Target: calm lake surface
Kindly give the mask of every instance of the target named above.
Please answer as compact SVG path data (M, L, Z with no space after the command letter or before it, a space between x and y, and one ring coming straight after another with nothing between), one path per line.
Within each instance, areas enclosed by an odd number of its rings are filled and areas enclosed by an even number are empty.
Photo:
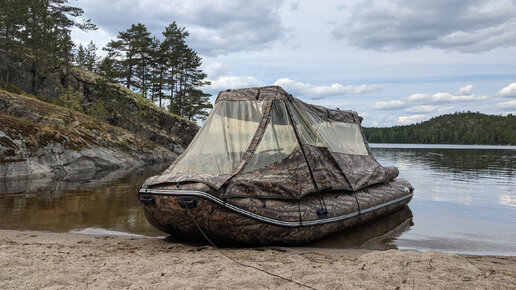
M393 249L479 254L516 255L516 147L497 146L370 144L376 158L382 165L394 165L399 168L401 177L410 181L415 188L415 195L409 206L386 217L309 245L313 247L344 248ZM89 234L113 234L164 237L164 234L154 229L145 219L136 194L139 187L147 177L161 172L167 165L159 165L131 171L122 170L92 174L81 174L64 180L38 179L0 182L0 228L5 229L69 232Z

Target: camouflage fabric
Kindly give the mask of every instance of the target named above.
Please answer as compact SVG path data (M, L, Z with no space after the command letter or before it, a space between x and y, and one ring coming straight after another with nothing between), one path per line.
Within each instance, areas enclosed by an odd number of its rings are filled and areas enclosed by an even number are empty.
M356 112L348 110L341 110L329 109L325 107L316 105L308 104L298 99L292 98L294 103L302 110L311 112L323 118L339 122L357 123L359 124L361 123L361 119Z
M387 168L382 166L375 160L368 156L337 153L332 152L332 154L339 166L345 174L347 180L351 186L351 190L355 191L364 187L374 184L394 179L398 174L398 170L393 167Z
M211 175L207 174L184 174L171 172L174 164L160 176L149 178L143 187L158 188L185 183L199 182L211 186L210 194L223 198L244 197L267 199L297 199L322 191L356 191L369 186L389 182L398 175L397 169L381 166L373 157L360 127L361 119L355 111L336 110L305 103L293 97L277 86L222 91L215 102L266 101L266 107L261 121L250 144L246 149L240 162L230 174ZM287 103L285 114L296 134L297 142L292 148L297 148L287 157L258 169L246 172L245 167L255 152L270 123L271 111L275 103ZM353 129L353 142L361 142L350 144L360 144L360 149L349 154L339 151L350 147L337 148L331 144L345 145L348 139L342 139L341 131L331 131L336 121ZM328 136L336 136L344 141L329 144ZM328 131L330 135L322 135L325 131L317 132L317 127ZM300 138L300 128L304 136ZM288 125L284 121L281 125ZM202 140L203 143L211 140Z
M144 183L145 188L155 188L155 185L160 185L173 184L187 182L199 182L210 186L218 190L231 176L230 174L210 175L212 174L192 174L172 173L157 176L148 183Z
M220 92L216 100L216 103L223 101L272 101L278 99L287 98L288 94L279 86L266 86L268 87L254 88L243 89L235 90L228 90Z
M195 234L199 232L193 220L211 237L216 236L250 244L301 244L313 241L328 235L387 214L399 209L410 201L411 197L399 200L385 206L356 215L344 220L312 226L286 227L269 224L239 214L203 198L196 198L197 204L196 208L186 209L181 207L178 196L155 195L155 205L143 205L145 216L151 224L162 231L173 235L186 233ZM307 221L322 220L316 210L324 207L328 210L327 218L342 216L371 208L376 205L409 195L407 188L411 185L401 178L391 182L372 186L366 190L360 190L356 192L349 192L318 194L307 196L301 200L277 200L245 198L228 198L226 202L256 214L277 220L302 223Z
M328 148L308 145L303 145L304 151L307 157L308 162L311 168L314 179L319 190L352 190L352 185L348 182L347 177L344 173Z
M239 174L232 178L228 183L226 190L220 194L221 198L250 196L248 197L276 198L290 198L294 197L299 198L307 194L316 190L302 152L299 147L287 158L261 169L256 170Z

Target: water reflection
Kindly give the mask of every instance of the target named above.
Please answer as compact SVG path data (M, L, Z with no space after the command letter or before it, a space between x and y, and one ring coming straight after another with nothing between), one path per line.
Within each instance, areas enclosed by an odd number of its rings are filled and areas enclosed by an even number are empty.
M453 178L460 180L471 178L481 178L486 177L500 179L512 178L515 176L516 150L475 149L452 149L430 148L373 148L373 154L379 158L383 159L387 162L391 162L398 165L403 169L413 164L420 164L428 167L441 173L448 173L452 174Z
M516 199L516 150L474 149L411 148L373 148L373 153L381 164L394 164L400 168L400 176L412 182L417 191L415 198L446 202L454 202L469 205L501 205L514 207L512 200Z
M512 255L516 254L516 175L516 150L511 148L495 149L479 149L483 146L448 149L442 148L373 148L373 153L379 162L387 165L392 164L400 167L400 177L409 180L416 189L414 197L409 205L414 212L414 226L393 242L399 249L433 250L448 252L478 254L495 254Z
M379 250L396 249L398 248L393 242L402 234L410 229L414 224L412 218L412 212L408 206L405 206L397 211L385 216L367 223L361 224L350 229L322 240L315 242L307 246L326 248L362 248Z
M481 146L449 149L429 146L425 148L408 148L373 148L373 153L379 162L386 165L394 165L400 168L400 177L409 180L416 189L414 197L408 207L370 223L349 230L310 245L314 247L388 249L393 248L477 254L501 254L516 255L516 150L506 149L496 150ZM9 181L0 181L0 228L9 229L67 232L71 231L88 234L132 234L150 236L163 236L164 234L154 229L145 219L136 194L139 187L148 176L160 173L168 165L163 165L133 170L106 171L94 174L84 173L61 180L44 179Z
M149 225L143 214L136 194L138 189L147 177L160 172L165 168L166 164L155 166L149 166L135 170L124 169L79 176L74 179L59 180L45 179L33 179L4 182L0 183L0 227L4 229L18 229L63 232L88 228L99 228L145 235L157 236L162 234Z

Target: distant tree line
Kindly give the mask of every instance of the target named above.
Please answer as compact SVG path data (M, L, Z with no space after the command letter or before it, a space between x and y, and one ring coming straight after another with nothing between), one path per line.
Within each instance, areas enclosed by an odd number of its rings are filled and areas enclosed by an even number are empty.
M30 71L32 86L31 94L37 92L46 75L58 69L62 70L65 76L74 65L99 74L111 81L118 82L161 107L165 107L171 112L191 120L204 119L207 115L206 109L211 108L208 95L198 88L209 84L206 74L200 69L201 59L194 50L187 45L185 41L189 34L184 27L180 27L174 22L166 27L161 40L151 35L143 23L134 24L127 30L119 33L117 39L110 41L104 49L108 54L102 59L97 54L98 47L92 42L85 46L75 47L71 37L71 29L76 27L86 31L97 29L89 19L76 20L85 12L81 9L68 4L69 0L0 0L0 80L7 84L11 83L11 72L19 67L21 63L28 59L32 62ZM62 85L66 89L66 76Z
M511 114L504 116L488 115L469 111L467 112L457 112L453 114L442 115L421 123L404 126L396 126L388 128L364 128L364 132L369 143L411 143L434 144L472 144L495 145L516 145L516 116Z

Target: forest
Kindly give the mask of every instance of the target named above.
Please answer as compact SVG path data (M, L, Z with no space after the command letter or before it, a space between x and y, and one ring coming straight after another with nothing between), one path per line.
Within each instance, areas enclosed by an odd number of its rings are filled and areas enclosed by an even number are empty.
M440 144L471 144L494 145L516 145L516 116L510 114L506 116L488 115L477 112L456 112L452 114L442 115L420 123L404 126L396 126L388 128L364 128L364 132L369 143L385 143Z
M71 32L74 27L88 32L98 28L90 20L82 18L84 11L80 8L69 5L69 0L0 0L0 81L8 85L13 82L13 72L30 60L31 83L29 93L36 94L44 84L46 76L57 70L63 70L62 84L63 90L70 90L69 86L66 82L66 76L72 67L78 67L99 74L109 81L117 82L161 107L177 115L193 121L205 119L211 106L208 95L201 90L202 86L209 85L206 74L201 70L202 60L194 50L187 45L186 39L189 35L188 31L174 22L167 26L159 36L152 35L143 23L132 24L127 30L119 32L117 38L112 40L103 49L105 56L100 57L95 43L91 42L85 46L81 44L77 47L71 37Z

